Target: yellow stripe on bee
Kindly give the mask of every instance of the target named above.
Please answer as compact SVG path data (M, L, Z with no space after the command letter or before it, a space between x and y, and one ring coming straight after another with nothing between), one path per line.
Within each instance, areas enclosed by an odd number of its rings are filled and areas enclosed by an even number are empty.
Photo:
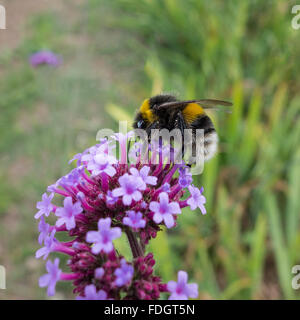
M182 112L183 116L185 120L188 124L192 123L199 115L203 115L204 113L204 109L199 105L195 103L189 103L184 109Z
M145 99L143 103L140 108L140 111L143 117L144 118L148 120L149 122L153 122L155 119L155 117L150 107L149 99Z

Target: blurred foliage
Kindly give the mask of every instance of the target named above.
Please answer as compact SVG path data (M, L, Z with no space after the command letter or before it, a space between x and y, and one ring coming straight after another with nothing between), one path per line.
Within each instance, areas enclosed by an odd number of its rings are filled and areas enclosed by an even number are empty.
M297 292L291 289L291 266L300 263L299 201L300 151L298 146L300 141L299 108L300 103L297 59L300 55L299 31L291 29L291 5L288 1L254 0L235 1L163 0L88 0L80 7L67 0L67 9L59 13L48 11L31 18L27 26L29 31L16 49L0 51L0 113L0 150L1 158L0 179L0 264L7 266L8 274L6 297L20 298L45 298L45 291L37 288L38 275L44 273L44 264L35 261L33 255L37 247L37 225L33 221L36 202L47 186L70 169L67 162L72 156L94 143L97 130L120 120L132 119L134 110L145 97L165 91L177 94L181 98L212 98L232 100L234 106L231 114L210 113L220 136L219 154L206 165L202 176L194 177L196 185L204 185L208 215L202 216L200 212L191 212L187 209L180 215L176 229L160 233L149 249L154 252L157 263L157 271L165 281L175 279L177 271L181 269L188 271L190 279L199 283L200 299L256 299L297 298ZM52 70L46 67L32 70L27 61L29 54L41 49L50 49L63 55L64 63L61 68ZM59 285L58 292L71 292L70 286ZM118 246L129 255L125 242L120 242Z

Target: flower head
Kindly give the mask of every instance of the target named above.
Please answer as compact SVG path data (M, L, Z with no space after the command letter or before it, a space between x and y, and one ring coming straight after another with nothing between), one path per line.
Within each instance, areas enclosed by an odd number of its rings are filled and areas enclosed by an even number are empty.
M40 277L39 282L39 286L42 287L46 287L47 285L48 289L47 292L48 296L53 296L55 293L55 289L57 281L60 279L61 271L59 268L59 260L60 259L56 258L53 263L49 259L46 264L46 269L48 273Z
M113 250L113 246L112 241L113 240L120 237L121 235L121 229L118 227L111 228L111 221L110 217L105 219L100 219L98 223L98 231L90 231L88 232L86 237L86 241L90 243L93 243L92 251L95 255L103 251L107 253L111 252Z
M80 202L76 202L74 205L71 197L67 197L64 201L64 207L62 208L58 208L55 213L59 218L56 223L57 226L61 226L65 223L67 230L70 230L76 227L75 217L83 211Z
M51 193L48 197L47 193L44 193L42 196L42 201L38 201L36 208L40 210L34 215L35 219L39 219L42 215L44 215L48 217L51 212L53 211L54 207L52 203L51 202L54 196L54 193Z
M194 283L190 284L187 283L188 277L187 273L184 271L179 271L178 274L178 278L177 282L173 281L169 281L167 285L167 288L171 295L168 300L186 300L190 297L193 298L197 298L198 296L198 285Z
M193 207L203 205L202 191L188 184L190 196L184 198L187 183L183 183L184 179L190 180L190 175L187 171L176 172L183 165L165 161L175 157L173 148L152 148L147 166L142 158L142 153L136 153L135 163L128 163L127 158L128 139L131 135L118 134L110 141L103 139L99 143L76 155L72 160L77 160L76 167L47 188L52 195L44 194L42 201L38 203L38 211L35 218L40 218L39 229L39 241L42 246L36 253L36 257L45 259L51 254L59 252L68 255L67 267L72 273L62 273L58 267L58 262L47 262L48 275L43 276L40 281L41 286L48 286L48 294L54 294L56 280L72 281L74 288L73 292L81 299L159 299L161 293L167 291L167 284L163 283L160 277L155 275L154 267L155 263L152 253L145 254L146 247L152 239L156 237L164 223L169 229L175 225L176 215L181 213L181 208L189 206ZM123 234L128 238L133 257L131 261L126 261L120 251L115 249L113 242ZM54 212L57 219L55 225L49 225L46 220L50 212ZM111 155L115 146L111 144L119 143L119 159ZM61 201L62 205L57 207L51 204L54 193ZM180 288L192 288L186 282L179 280ZM55 238L57 233L64 233L64 243ZM193 293L182 290L184 296L193 296ZM172 156L164 158L167 150L172 152Z
M204 205L206 202L206 200L204 196L202 194L203 190L202 188L202 193L198 188L193 186L189 186L188 189L191 195L191 197L187 200L187 204L190 206L191 210L195 210L197 207L201 210L202 214L206 214L206 210L204 206Z
M173 215L182 213L179 204L176 202L169 202L169 197L167 193L163 192L159 194L159 202L154 201L150 203L149 209L153 212L154 212L153 220L157 223L164 221L165 225L166 224L167 228L171 228L175 225L175 221Z
M42 64L46 64L55 67L59 66L62 62L62 58L52 52L47 50L42 50L44 51L40 51L32 55L31 56L29 60L30 60L30 64L34 67L36 67Z

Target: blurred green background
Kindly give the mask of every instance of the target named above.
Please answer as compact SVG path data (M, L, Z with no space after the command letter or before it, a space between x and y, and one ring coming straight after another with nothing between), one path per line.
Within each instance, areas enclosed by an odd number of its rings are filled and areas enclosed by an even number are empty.
M195 178L197 185L204 186L207 203L207 216L186 210L179 218L178 227L168 232L162 232L149 249L153 251L157 261L157 272L166 281L176 278L177 270L185 269L191 279L199 284L199 299L297 299L299 292L291 288L292 266L300 263L299 197L300 185L300 131L299 116L300 32L291 27L293 1L272 1L126 0L25 0L3 0L7 13L7 30L0 30L0 262L7 269L7 290L0 290L0 299L46 299L46 291L38 287L38 278L45 270L44 262L33 258L37 248L37 222L32 218L36 212L35 205L48 185L70 170L68 160L75 154L95 143L96 131L105 127L117 128L117 120L132 119L135 111L144 98L163 92L175 93L180 98L214 98L232 101L234 105L232 115L220 112L211 114L220 136L220 153L205 166L204 173ZM49 49L63 56L64 62L60 68L42 67L33 70L27 60L32 53L42 49ZM71 284L59 285L55 299L71 298Z

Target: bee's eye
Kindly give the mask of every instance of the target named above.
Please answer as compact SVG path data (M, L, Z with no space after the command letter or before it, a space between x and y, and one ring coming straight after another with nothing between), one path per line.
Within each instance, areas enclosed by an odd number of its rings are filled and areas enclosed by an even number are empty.
M144 123L144 120L139 120L137 124L137 127L140 128L141 128Z

